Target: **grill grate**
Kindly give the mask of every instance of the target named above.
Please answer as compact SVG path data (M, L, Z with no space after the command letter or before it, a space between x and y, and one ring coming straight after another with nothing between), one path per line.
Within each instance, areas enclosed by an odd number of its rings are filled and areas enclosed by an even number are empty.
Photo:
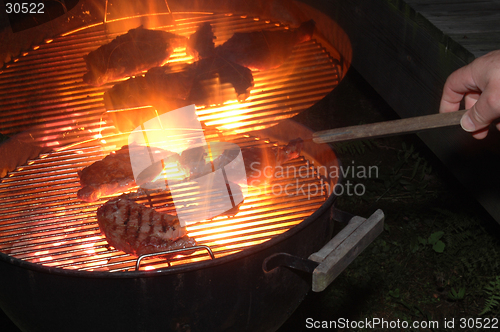
M5 65L0 74L0 131L5 134L12 134L29 128L34 137L55 149L19 167L0 182L0 250L14 257L43 265L82 270L123 271L135 268L136 258L108 246L104 237L100 234L95 215L96 209L110 197L94 203L82 202L75 198L79 185L77 170L103 158L109 151L121 148L120 137L107 122L102 95L113 83L91 88L80 80L86 70L83 55L114 38L118 34L106 34L103 25L97 25L46 41ZM250 131L269 127L306 109L322 98L339 83L339 63L318 41L314 40L297 46L288 62L275 70L254 73L255 86L246 102L231 101L222 106L197 106L198 118L207 126L206 137L235 143L243 147L273 145L285 142L273 142L267 139L251 136ZM290 169L307 169L307 176L290 175L275 180L266 188L251 188L238 214L232 217L223 216L188 227L189 233L201 245L210 246L216 258L235 253L249 246L261 243L295 226L319 208L328 196L324 181L304 157L287 163ZM198 13L194 15L179 15L175 26L159 27L186 36L190 35L201 22L210 21L217 35L216 45L226 40L235 32L263 29L286 29L282 24L247 17ZM167 262L160 258L149 258L140 266L145 270L211 259L203 249L188 256L176 256ZM172 200L168 192L136 197L139 203L149 204L160 211L173 212ZM175 71L176 64L192 61L183 50L176 50L169 63ZM283 189L287 184L288 192L277 192L277 188Z
M91 147L70 149L49 154L44 158L39 158L13 172L0 185L0 250L14 257L46 265L72 269L121 271L135 267L135 258L108 247L105 238L100 234L95 215L96 209L110 197L91 203L85 203L78 200L75 194L79 187L76 171L89 164L102 158L102 149ZM248 194L238 213L232 217L223 216L188 227L189 235L195 238L199 244L209 246L217 258L237 252L249 246L264 242L296 225L319 208L328 196L326 185L315 169L303 157L283 164L284 173L266 187L249 188ZM155 193L147 196L143 195L136 198L137 202L153 207L162 212L171 213L175 211L170 193ZM183 264L209 258L203 250L188 256L178 256L167 263L160 259L147 260L147 269L168 265ZM245 135L231 141L243 146L262 146L274 143ZM193 198L198 193L194 192L185 199ZM296 174L301 169L301 175Z

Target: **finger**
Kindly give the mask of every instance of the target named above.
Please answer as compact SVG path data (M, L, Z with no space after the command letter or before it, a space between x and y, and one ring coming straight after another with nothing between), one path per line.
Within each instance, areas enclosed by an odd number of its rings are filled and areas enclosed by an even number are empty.
M448 78L443 88L443 92L440 105L440 113L447 112L455 111L459 109L460 103L464 96L468 93L475 92L480 93L481 90L478 87L473 78L470 65L461 68L452 73Z
M498 90L490 86L480 97L477 101L469 110L464 116L462 120L462 124L464 129L468 131L476 131L482 129L486 127L500 116L500 98L497 94Z
M473 133L472 136L476 139L482 139L486 137L488 133L488 127L487 127L483 129Z
M439 109L439 113L445 113L449 112L458 111L460 108L460 103L463 97L463 95L460 95L460 100L456 102L452 102L447 100L442 99L445 98L443 94L443 98L442 97L440 105Z
M481 95L482 94L475 92L471 92L473 93L468 93L466 94L464 99L465 105L465 109L469 109L473 107L473 105L477 102Z
M472 108L467 111L461 119L460 123L462 128L467 132L471 132L473 137L477 139L482 139L486 137L488 133L488 129L489 123L480 128L478 122L474 120L478 113L476 108L477 102Z
M460 106L460 103L464 97L465 93L457 92L453 90L448 86L450 85L445 85L442 96L439 109L439 112L442 113L450 112L459 110Z

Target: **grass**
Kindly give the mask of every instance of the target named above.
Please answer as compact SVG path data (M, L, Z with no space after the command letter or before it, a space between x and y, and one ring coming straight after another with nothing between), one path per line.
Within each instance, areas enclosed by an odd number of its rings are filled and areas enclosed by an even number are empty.
M497 317L500 313L499 299L500 249L497 226L480 218L485 216L476 212L481 208L461 189L452 187L440 176L438 171L433 171L428 162L412 145L408 146L403 142L401 148L394 150L394 158L397 162L386 168L381 164L381 177L370 182L365 182L367 189L366 197L341 197L337 207L349 210L355 208L360 211L373 209L372 205L379 205L387 214L385 231L344 273L333 285L326 296L335 313L343 307L343 301L337 301L348 289L360 284L376 288L366 300L366 308L357 311L357 318L376 317L392 320L437 320L443 322L445 318L472 317ZM388 155L377 151L372 151L380 155Z
M455 328L468 320L460 322L460 318L480 318L484 324L489 319L500 319L500 227L467 192L452 178L444 167L415 135L402 136L338 144L333 146L345 166L355 160L356 165L376 165L379 171L377 177L362 178L351 175L343 180L361 184L365 187L364 195L342 195L336 203L336 207L366 218L378 208L382 209L386 215L384 232L322 293L311 293L293 316L279 331L310 330L305 327L306 318L312 318L319 321L333 321L338 319L361 320L376 318L388 321L438 321L440 326L405 330L412 331L445 331L443 324L455 318ZM353 123L365 121L364 116L376 118L388 108L373 91L361 96L355 94L349 97L343 87L339 86L340 92L332 97L334 106L340 98L363 110L360 117L351 119ZM312 113L302 115L302 120L315 130L322 130L321 124L328 115ZM348 331L370 331L375 329L337 329ZM352 79L347 85L359 85L358 79ZM465 330L472 331L485 329L475 329L466 326ZM332 121L336 121L336 116L331 115Z

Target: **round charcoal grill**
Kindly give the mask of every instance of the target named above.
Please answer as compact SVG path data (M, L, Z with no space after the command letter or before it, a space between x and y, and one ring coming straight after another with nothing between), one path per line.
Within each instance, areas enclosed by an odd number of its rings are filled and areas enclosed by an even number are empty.
M82 56L135 26L127 26L127 19L105 24L93 24L45 41L6 64L0 73L0 131L6 135L23 131L43 152L10 172L0 183L0 231L1 307L22 330L83 331L129 330L134 331L177 330L207 331L228 330L275 330L296 308L311 286L296 269L311 272L323 258L305 260L331 238L334 195L330 195L339 178L330 176L329 170L339 166L335 154L327 147L307 141L312 135L307 129L287 119L310 107L337 86L342 76L341 56L327 42L319 37L296 46L290 58L277 69L254 73L255 86L248 99L241 103L233 99L221 105L196 105L198 118L204 124L206 141L224 141L238 144L241 148L283 145L300 136L306 139L301 157L282 165L285 172L266 187L252 188L236 215L217 217L188 227L188 233L200 246L194 253L178 252L176 256L134 257L111 247L100 233L96 218L96 209L111 197L102 197L98 202L88 203L77 200L76 193L80 187L77 172L124 145L124 137L113 126L102 100L102 95L113 83L98 87L87 86L81 79L86 70ZM197 13L175 13L174 23L153 27L189 37L202 22L211 22L217 37L216 45L224 42L235 32L269 29L289 29L286 24L238 14ZM167 213L175 212L169 192L147 194L132 194L136 201ZM169 61L170 69L177 70L180 64L193 61L182 49L177 49ZM195 197L197 192L188 192L188 199Z
M32 135L56 151L42 155L13 171L1 184L2 208L0 249L13 257L48 266L82 270L124 271L135 267L135 258L109 247L99 231L94 212L109 196L93 204L82 203L74 197L79 185L76 171L101 159L112 151L120 148L126 141L114 128L102 103L102 95L113 83L97 88L86 85L80 80L86 70L83 55L116 37L119 33L106 34L103 24L90 28L68 33L45 43L7 65L0 77L9 88L4 93L4 107L8 109L1 114L8 121L2 121L6 134L22 125L38 124ZM323 97L337 85L339 80L339 62L317 40L298 45L289 60L277 69L254 73L255 85L250 97L242 103L232 100L223 105L197 107L198 119L208 127L205 134L207 140L223 140L235 143L242 147L261 147L286 143L252 135L256 129L268 128L306 109ZM301 158L282 166L289 171L267 188L250 188L249 196L235 217L221 217L189 228L189 233L199 244L209 246L217 258L268 240L291 228L318 209L328 197L328 185L314 169L313 161ZM230 37L231 33L267 29L275 30L289 28L281 24L256 18L228 15L202 15L198 14L176 19L176 26L158 27L189 37L201 23L211 22L217 35L216 43L222 43ZM167 213L175 212L170 194L154 194L138 200ZM168 265L183 264L209 258L206 251L186 257L179 257L169 261ZM186 55L185 49L177 49L169 64L173 70L192 59ZM296 172L308 168L307 176L299 177ZM289 193L301 193L294 196L288 195L282 190L286 185ZM143 267L149 269L165 267L160 264Z

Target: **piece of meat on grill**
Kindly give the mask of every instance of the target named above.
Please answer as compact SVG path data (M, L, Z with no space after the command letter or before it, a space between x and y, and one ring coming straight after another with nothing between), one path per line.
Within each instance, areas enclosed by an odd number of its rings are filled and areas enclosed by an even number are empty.
M84 74L83 81L89 85L99 86L107 82L131 76L154 67L163 65L171 55L175 48L185 46L188 38L164 31L145 29L141 26L130 30L125 34L117 37L109 43L101 46L84 57L87 67L87 73Z
M186 100L190 92L193 82L193 78L184 71L178 72L169 72L167 67L156 67L151 69L143 76L138 76L116 84L110 89L104 93L103 98L107 110L118 110L151 105L157 108L165 109L169 103L173 103L175 107L182 100Z
M130 161L129 150L128 146L124 146L119 150L110 154L103 159L92 164L77 172L80 180L82 187L77 193L77 197L82 200L88 202L97 201L100 197L127 190L136 185L134 179L132 167Z
M144 106L153 106L161 114L190 104L203 105L221 104L229 100L236 99L242 101L248 97L254 84L252 73L249 69L220 58L209 57L187 65L179 72L171 72L169 67L156 67L149 70L144 76L136 77L116 84L103 95L106 110L115 112L108 112L116 128L122 132L133 131L137 126L157 115L154 110L142 108Z
M247 177L247 185L256 186L269 182L274 178L276 167L283 165L286 162L298 158L300 155L303 144L301 137L290 141L286 146L248 147L241 148L242 156ZM207 148L198 147L184 151L178 160L179 168L184 171L188 179L192 179L197 178L212 172L212 163L207 162L205 158L208 154ZM236 165L231 163L239 154L239 149L226 149L218 156L213 161L213 169L216 170L225 166L226 172L230 172L229 165Z
M101 233L105 236L109 244L115 248L135 256L138 256L176 249L189 248L196 245L196 241L188 236L186 228L181 226L177 217L165 213L161 213L152 208L139 204L123 195L107 202L97 209L97 219Z
M116 84L110 89L104 93L103 100L106 108L109 112L107 114L112 121L116 129L123 133L132 131L143 123L158 115L189 105L191 103L187 99L193 83L193 78L189 76L186 72L168 72L168 67L156 67L149 70L145 76L138 76ZM144 106L152 106L155 108L144 108Z
M119 150L110 154L103 159L94 163L78 172L82 187L77 193L78 198L87 202L97 201L101 197L129 190L138 185L135 181L130 159L130 150L138 147L126 145ZM288 142L287 146L257 147L249 147L241 149L247 177L248 185L256 186L268 182L274 178L275 168L288 161L299 157L303 142L300 138ZM167 151L151 148L158 153L162 153L162 157L172 155L176 158L180 168L186 175L186 180L197 178L212 172L212 164L206 161L205 157L208 152L203 148L195 148L187 150L179 156ZM214 169L218 169L229 164L237 156L238 150L231 149L225 151L213 160ZM152 173L147 178L141 177L142 182L147 183L159 174L161 167L155 174L154 167ZM147 162L151 157L145 155L144 158ZM141 153L145 150L141 148ZM154 158L158 160L162 158Z
M254 85L254 80L251 70L234 62L218 57L208 57L195 62L188 67L186 71L190 72L193 78L193 82L188 99L198 105L203 105L222 104L227 101L235 98L240 102L245 100L250 94L250 92Z
M263 147L252 147L242 149L242 154L245 166L247 177L247 183L251 186L258 186L269 182L275 178L276 170L286 162L295 159L299 157L303 146L303 141L300 137L296 139L292 140L285 146Z
M206 162L206 158L208 153L207 149L204 147L195 147L183 151L180 156L177 163L179 169L183 172L187 179L192 179L208 174L212 172L212 168L210 164Z
M298 28L280 31L272 31L266 30L247 32L237 32L223 44L215 48L216 55L223 58L251 69L260 71L279 67L291 56L294 45L311 40L315 26L315 22L311 20L301 24Z
M100 197L129 190L137 185L135 181L132 166L130 159L130 154L132 150L136 157L142 153L144 153L144 149L138 146L133 146L125 145L120 150L111 153L104 158L82 169L77 172L79 177L82 188L77 193L77 198L87 202L93 202L99 200ZM152 148L151 152L158 153L171 154L171 152L167 152L156 148ZM149 155L144 156L146 161L150 159ZM151 179L156 176L152 175ZM133 149L141 149L136 151Z
M173 100L185 100L186 105L194 103L201 105L220 104L228 100L237 98L242 101L247 98L254 84L251 70L223 59L211 57L187 65L179 72L171 72L168 66L151 68L144 76L136 77L116 84L103 95L105 106L108 110L118 110L151 105L159 108Z
M212 27L210 23L206 22L199 26L195 33L190 36L188 41L186 50L188 55L191 55L196 61L203 58L209 57L214 55L215 46L214 42L215 36Z

